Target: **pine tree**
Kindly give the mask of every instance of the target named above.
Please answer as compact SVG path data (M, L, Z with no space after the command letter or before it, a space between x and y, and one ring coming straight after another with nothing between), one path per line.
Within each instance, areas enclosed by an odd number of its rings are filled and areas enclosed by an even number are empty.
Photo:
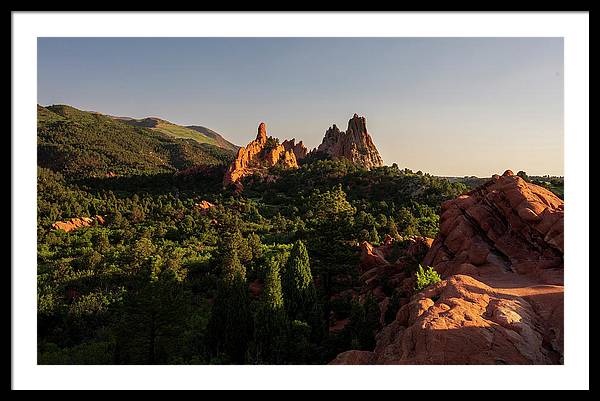
M310 361L311 357L313 357L313 347L311 347L310 339L312 330L310 326L305 322L297 320L293 320L290 324L289 328L288 343L287 347L288 353L287 357L289 362L293 364L305 364Z
M373 243L378 244L380 241L380 239L377 231L375 227L376 226L373 226L370 235L370 242Z
M351 341L351 349L361 349L360 339L363 323L365 319L364 316L364 308L358 299L353 299L351 303L351 309L350 311L348 328L350 333Z
M208 345L212 354L218 356L224 354L229 357L232 362L243 364L251 331L251 321L250 302L246 280L246 271L238 257L235 243L228 243L222 255L222 267L221 278L218 284L217 292L207 330L207 337Z
M255 328L253 357L255 362L260 363L281 363L284 359L285 345L287 337L287 317L285 312L280 273L280 266L284 263L281 257L276 256L269 259L267 265L267 269L264 286L259 305L255 317Z
M247 243L252 253L252 257L253 259L257 259L261 258L263 253L261 239L260 241L260 236L255 233L251 233L247 238Z
M398 230L397 226L395 222L391 217L388 222L388 232L391 237L395 239L399 239L400 236Z
M372 350L375 345L375 333L380 327L380 311L379 306L372 294L367 294L362 305L358 299L353 300L351 308L349 328L351 332L353 346L362 350Z
M282 283L286 309L290 319L294 319L308 321L314 308L316 300L316 292L310 267L310 263L308 253L306 247L302 241L298 240L294 244L282 275Z
M364 319L363 328L360 341L364 349L372 350L375 346L375 333L381 327L380 320L381 312L378 304L373 295L370 293L366 296L363 308L364 306Z
M117 350L117 363L153 364L170 362L168 357L176 355L182 334L185 330L188 315L189 295L174 273L166 269L160 273L154 274L148 271L140 272L139 276L147 278L143 284L129 293L122 308L122 314L116 328Z

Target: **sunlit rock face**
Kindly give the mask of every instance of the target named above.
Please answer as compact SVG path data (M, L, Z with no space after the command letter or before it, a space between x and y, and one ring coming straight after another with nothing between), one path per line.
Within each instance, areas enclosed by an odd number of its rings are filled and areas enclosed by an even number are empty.
M295 138L294 138L290 140L286 140L282 143L283 147L287 150L291 150L293 152L295 156L297 161L299 161L306 157L308 153L308 149L305 146L302 141L301 141L296 144L295 142Z
M367 130L365 117L360 117L356 114L349 120L347 130L343 133L335 124L326 131L325 136L316 151L326 154L335 160L340 159L346 159L351 161L368 169L383 166L383 161Z
M454 275L412 297L412 301L399 310L394 321L383 328L376 336L376 348L370 352L351 350L338 355L331 363L337 364L562 364L562 289L552 286L535 288L527 293L519 294L506 290L499 290L467 275Z
M280 165L289 168L297 168L298 164L293 147L286 148L282 143L275 146L270 147L265 122L260 122L256 139L252 141L245 147L241 147L238 151L236 158L229 167L225 174L223 184L226 186L233 184L241 188L240 180L245 176L251 175L257 172L263 172L270 167Z
M447 275L461 272L459 267L465 263L479 267L530 275L539 276L539 280L562 284L564 227L564 202L551 192L539 186L527 182L508 170L501 176L495 175L488 182L468 193L442 204L442 211L440 219L440 231L424 261L425 264L435 266L440 273Z
M77 229L85 227L89 227L95 224L104 225L105 221L104 217L99 215L91 217L76 217L66 221L58 221L52 224L52 228L55 230L62 230L66 232L70 232Z
M261 122L259 126L256 138L245 147L241 147L238 151L236 158L229 167L225 174L223 182L224 186L234 184L238 189L242 188L240 181L243 177L251 175L257 172L264 173L266 168L278 165L289 168L298 168L298 162L305 158L309 153L302 141L296 143L295 139L285 140L280 144L273 146L270 142L265 123ZM313 152L325 154L332 159L347 159L368 169L383 166L383 161L366 128L366 119L355 114L349 121L346 132L342 132L334 125L328 129L322 142Z

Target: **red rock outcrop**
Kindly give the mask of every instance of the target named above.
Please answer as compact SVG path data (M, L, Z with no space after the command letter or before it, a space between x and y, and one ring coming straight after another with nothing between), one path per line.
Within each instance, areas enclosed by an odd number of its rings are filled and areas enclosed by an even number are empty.
M493 288L471 277L463 275L454 275L416 295L410 302L399 310L395 321L383 328L376 337L377 345L373 352L351 350L339 355L332 363L343 364L357 363L368 364L553 364L562 362L562 288L553 286L530 286L526 294L517 295L518 291Z
M389 247L378 247L374 246L367 241L363 241L360 245L361 250L360 267L361 271L366 271L376 267L385 266L391 264L386 260L386 256L389 252Z
M447 276L451 274L464 272L465 264L490 269L505 270L523 274L539 275L542 282L555 281L562 285L563 253L564 233L563 229L564 205L562 200L546 189L526 182L509 170L502 176L495 176L483 185L464 195L443 204L440 220L440 232L422 263L435 267L438 272Z
M349 120L347 130L343 133L335 124L326 131L324 139L315 152L321 152L326 154L333 159L346 159L369 169L377 167L383 166L383 161L367 130L365 117L360 117L355 113L353 117Z
M340 332L347 326L349 322L349 318L341 319L335 319L335 316L330 324L329 329L330 334L331 333L335 333Z
M199 209L202 214L204 214L208 212L208 210L215 207L215 205L205 200L202 200L202 201L196 204L195 207Z
M340 354L329 364L336 365L360 365L369 364L372 359L372 352L364 351L352 350Z
M69 220L65 221L58 221L52 224L52 228L56 230L62 230L66 232L69 232L82 227L88 227L94 224L98 224L102 225L105 224L105 220L103 216L97 215L92 218L88 217L81 217L73 218Z
M305 146L302 141L301 141L296 144L295 142L295 138L294 138L290 140L285 140L282 144L285 149L289 151L290 149L294 154L295 156L297 161L299 161L306 157L308 153L308 149Z
M237 184L238 188L241 188L240 179L245 176L251 175L257 172L261 172L275 165L280 165L290 168L296 168L298 165L293 149L287 149L281 144L270 146L267 135L265 124L261 122L258 128L258 133L256 139L251 142L245 147L241 147L238 151L236 158L225 173L223 185L226 186L232 184Z
M371 352L351 350L338 355L333 364L563 364L563 234L564 202L550 192L527 182L508 171L501 176L496 175L483 185L464 195L443 204L439 233L421 264L433 266L443 277L442 281L412 296L408 302L403 302L393 321L377 333L375 349ZM378 267L373 267L362 275L377 277L394 265L387 260ZM401 289L409 289L413 284L410 278L393 281L388 277L386 281ZM385 248L375 252L365 248L365 260L372 262L371 254L385 254ZM375 292L367 276L362 290Z

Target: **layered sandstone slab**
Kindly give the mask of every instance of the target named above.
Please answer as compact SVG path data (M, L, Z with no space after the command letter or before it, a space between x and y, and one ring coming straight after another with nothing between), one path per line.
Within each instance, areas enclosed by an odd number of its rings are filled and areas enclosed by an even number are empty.
M541 281L550 280L562 284L564 228L564 202L551 192L541 187L526 182L508 170L503 176L495 176L485 184L466 194L443 204L440 222L440 232L422 263L433 266L443 275L465 272L460 267L465 264L487 268L495 268L522 274L530 274L539 275Z
M84 227L88 227L94 224L98 224L102 225L105 224L105 218L99 215L97 215L91 218L89 217L78 217L70 219L66 221L58 221L52 224L52 228L55 230L62 230L68 232Z

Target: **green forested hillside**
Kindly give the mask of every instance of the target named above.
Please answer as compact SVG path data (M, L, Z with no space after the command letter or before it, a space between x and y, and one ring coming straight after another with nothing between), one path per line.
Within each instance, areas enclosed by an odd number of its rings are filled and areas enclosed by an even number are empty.
M198 143L192 140L176 139L164 134L142 127L136 127L100 114L81 111L69 106L55 105L46 107L38 106L38 165L57 171L67 176L87 177L92 176L98 177L109 175L142 175L171 172L188 168L200 164L212 165L228 163L234 155L231 152L212 145Z

